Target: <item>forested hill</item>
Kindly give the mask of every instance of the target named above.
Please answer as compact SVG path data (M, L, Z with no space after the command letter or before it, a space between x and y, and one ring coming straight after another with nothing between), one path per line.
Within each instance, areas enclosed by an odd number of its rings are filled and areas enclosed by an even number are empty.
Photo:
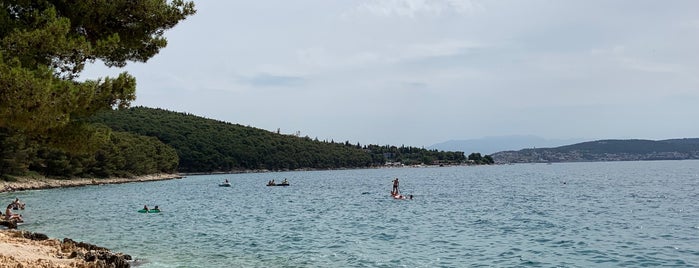
M443 152L411 147L405 147L351 144L347 142L320 141L306 137L300 137L271 132L266 130L204 118L195 115L145 107L136 107L128 109L102 112L91 118L91 122L104 124L116 131L120 131L155 137L176 150L179 157L179 172L226 172L244 170L280 170L350 168L379 166L389 162L400 162L404 164L429 164L440 163L457 164L467 162L463 152Z
M492 156L497 163L524 163L547 162L604 161L626 161L649 160L666 160L699 159L699 138L689 138L687 139L676 139L653 141L655 140L602 140L587 142L552 148L525 149L517 151L507 151L495 153Z

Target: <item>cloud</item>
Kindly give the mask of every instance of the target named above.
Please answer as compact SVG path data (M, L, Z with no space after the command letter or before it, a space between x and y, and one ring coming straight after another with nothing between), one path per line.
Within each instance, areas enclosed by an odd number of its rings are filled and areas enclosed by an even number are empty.
M283 87L298 86L304 84L305 80L303 77L297 76L292 76L276 75L268 74L262 73L264 74L259 74L249 77L239 78L238 80L243 83L251 85L257 87Z
M322 72L326 72L331 69L375 68L379 66L394 65L400 65L417 61L421 61L454 57L458 57L481 49L486 49L491 45L467 40L454 40L434 40L427 42L406 43L386 42L381 46L365 47L355 49L350 51L334 49L323 47L311 47L297 50L295 55L298 62L304 66Z
M453 15L466 15L483 10L482 6L474 1L470 0L372 0L363 2L355 8L354 12L361 13L367 13L379 16L388 17L405 17L430 16Z
M680 73L683 68L677 64L667 63L656 60L642 58L633 54L624 46L614 46L613 48L607 49L595 49L591 50L590 55L615 61L619 67L632 70L651 73Z

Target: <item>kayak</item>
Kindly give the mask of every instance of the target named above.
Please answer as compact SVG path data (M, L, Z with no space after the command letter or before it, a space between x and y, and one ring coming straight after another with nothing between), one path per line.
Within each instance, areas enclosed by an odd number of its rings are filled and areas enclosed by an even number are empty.
M159 213L160 211L160 209L152 209L148 210L142 209L137 211L140 213Z
M218 186L223 187L231 187L231 184L229 183L221 183L223 184L219 184Z

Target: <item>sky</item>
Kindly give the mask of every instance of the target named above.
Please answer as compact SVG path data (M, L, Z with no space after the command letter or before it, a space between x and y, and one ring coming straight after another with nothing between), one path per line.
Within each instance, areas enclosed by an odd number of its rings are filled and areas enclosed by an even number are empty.
M661 139L699 136L699 1L591 0L570 1L562 0L300 0L288 1L246 0L228 1L195 1L197 13L166 32L168 46L146 63L129 63L124 69L108 68L98 62L85 70L80 78L93 79L128 72L137 78L137 100L131 105L166 109L282 133L296 133L313 138L354 143L425 147L449 140L475 139L488 136L531 135L553 139Z

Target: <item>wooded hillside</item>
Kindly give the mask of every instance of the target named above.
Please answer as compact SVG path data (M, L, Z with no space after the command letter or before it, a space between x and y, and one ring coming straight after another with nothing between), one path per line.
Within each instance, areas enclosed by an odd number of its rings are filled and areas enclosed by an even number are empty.
M204 118L190 114L143 107L137 107L128 109L103 112L91 118L89 122L105 124L116 131L132 132L136 134L155 137L176 150L180 158L179 172L224 172L244 170L278 170L352 168L378 166L384 165L388 161L406 164L463 163L466 159L463 152L442 152L412 147L405 147L352 144L348 142L321 141L307 137L300 137L271 132L266 130Z

